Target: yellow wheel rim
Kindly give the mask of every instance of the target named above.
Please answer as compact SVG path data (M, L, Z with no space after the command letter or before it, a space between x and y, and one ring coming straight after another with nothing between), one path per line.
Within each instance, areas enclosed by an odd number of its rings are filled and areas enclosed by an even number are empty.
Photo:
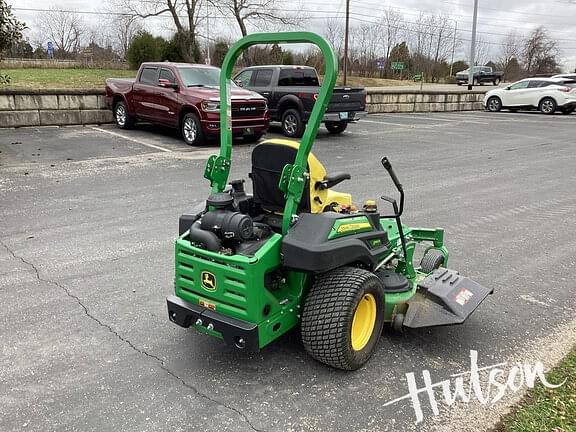
M355 311L352 324L351 335L352 348L356 351L360 351L366 346L372 335L376 321L377 309L376 300L372 294L365 294L361 299Z

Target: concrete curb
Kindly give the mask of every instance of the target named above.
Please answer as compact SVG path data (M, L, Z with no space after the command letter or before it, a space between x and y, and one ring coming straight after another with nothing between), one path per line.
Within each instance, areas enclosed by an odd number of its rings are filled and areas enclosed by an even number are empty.
M0 89L0 127L10 127L113 123L112 113L106 106L105 91L100 89ZM485 92L477 91L465 92L433 90L395 89L386 89L368 88L366 109L370 113L390 113L466 111L482 109L482 100Z
M111 111L107 109L104 90L95 89L43 89L39 90L33 89L1 89L0 94L0 127L44 126L51 125L97 124L114 122Z

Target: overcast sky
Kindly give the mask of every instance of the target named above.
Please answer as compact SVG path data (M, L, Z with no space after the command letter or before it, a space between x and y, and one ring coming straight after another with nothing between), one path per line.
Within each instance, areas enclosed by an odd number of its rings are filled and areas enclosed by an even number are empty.
M479 0L479 17L478 29L480 37L489 42L494 54L498 51L498 45L503 35L514 29L526 34L539 25L545 26L553 37L558 40L561 49L564 69L573 71L576 67L576 0ZM473 7L473 0L351 0L352 23L362 20L376 20L379 10L390 6L404 15L407 21L413 21L420 11L427 13L445 13L457 22L461 39L470 39ZM345 0L300 0L301 7L297 6L298 0L293 1L279 0L278 5L295 10L303 9L302 16L306 18L302 25L305 29L321 33L323 18L327 16L344 17ZM53 6L85 12L102 10L105 1L83 0L6 0L16 9L30 8L35 9L45 9ZM170 18L166 16L147 20L147 28L154 33L167 35L171 32ZM235 25L227 25L223 19L212 19L212 37L222 34L227 37L237 37ZM38 12L14 10L15 14L33 29ZM97 21L98 16L86 14L82 16L89 25ZM34 40L33 31L29 31L30 38ZM459 57L463 57L463 48Z

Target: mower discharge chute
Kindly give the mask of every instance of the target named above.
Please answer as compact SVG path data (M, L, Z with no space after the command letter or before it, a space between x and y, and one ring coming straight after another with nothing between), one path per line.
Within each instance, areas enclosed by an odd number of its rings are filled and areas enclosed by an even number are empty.
M209 158L204 175L211 183L212 190L203 212L181 215L179 237L176 242L175 294L167 299L169 319L175 323L220 338L239 349L259 350L296 326L300 327L305 348L315 359L337 368L352 370L360 367L371 357L385 323L399 329L462 323L492 291L448 268L448 252L443 245L443 229L411 228L400 222L404 204L404 191L388 159L381 159L400 194L400 201L383 196L393 209L392 215L380 216L375 201L367 201L361 210L356 209L349 194L335 192L330 189L351 176L347 174L330 175L310 151L336 81L337 59L327 42L316 34L305 32L251 34L233 45L224 60L220 78L221 154ZM244 191L244 180L228 181L232 152L230 80L234 63L242 51L255 44L316 43L325 57L325 78L301 142L273 139L262 142L252 152L252 196ZM413 264L415 248L421 242L429 245L418 267Z

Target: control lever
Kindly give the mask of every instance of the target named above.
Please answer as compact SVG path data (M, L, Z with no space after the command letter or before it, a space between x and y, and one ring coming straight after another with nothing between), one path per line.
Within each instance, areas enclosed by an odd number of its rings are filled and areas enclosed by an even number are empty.
M315 190L323 190L331 188L343 181L351 179L350 174L346 173L336 174L331 176L327 176L321 181L317 181L314 186Z
M393 207L394 211L394 216L384 216L386 217L396 219L397 227L401 242L405 261L407 258L407 254L405 237L403 231L401 220L400 218L403 212L404 202L404 194L403 187L396 175L394 171L390 162L387 157L383 157L381 161L382 165L386 169L400 194L400 203L399 208L395 199L387 196L382 196L381 199L391 203Z

